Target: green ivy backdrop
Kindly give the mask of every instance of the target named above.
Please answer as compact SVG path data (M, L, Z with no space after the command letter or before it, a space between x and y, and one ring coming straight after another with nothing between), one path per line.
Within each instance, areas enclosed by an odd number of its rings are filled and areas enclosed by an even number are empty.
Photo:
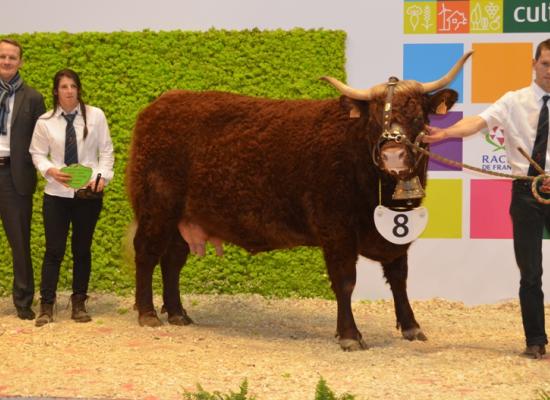
M70 33L42 33L9 35L22 43L24 50L23 79L45 95L47 108L52 106L51 92L52 78L57 70L68 67L79 72L83 85L85 102L103 108L107 116L115 148L115 177L107 189L103 211L95 233L93 248L93 264L90 290L127 294L134 288L134 271L130 256L125 256L123 242L133 217L124 186L124 175L132 129L138 112L165 90L176 88L199 90L220 90L273 98L326 98L335 96L334 89L318 80L323 74L345 79L345 33L341 31L313 30L263 31L256 30L192 32L180 31L161 32ZM211 252L204 258L191 257L182 273L181 284L183 292L206 293L257 293L269 296L332 297L320 250L307 248L273 252L252 256L241 249L227 245L225 258L218 258ZM32 255L37 286L44 249L44 234L41 215L43 178L35 196L32 232ZM12 272L11 255L3 230L0 234L0 296L11 293ZM71 288L72 261L68 244L59 284L60 289ZM155 291L159 291L161 283L157 267L155 277Z

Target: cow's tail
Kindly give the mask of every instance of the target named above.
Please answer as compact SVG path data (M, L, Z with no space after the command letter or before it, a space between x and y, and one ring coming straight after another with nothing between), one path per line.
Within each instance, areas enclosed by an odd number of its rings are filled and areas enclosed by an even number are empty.
M122 255L123 265L129 269L135 270L135 251L133 243L134 239L137 229L137 222L134 218L128 225L125 233L122 239Z

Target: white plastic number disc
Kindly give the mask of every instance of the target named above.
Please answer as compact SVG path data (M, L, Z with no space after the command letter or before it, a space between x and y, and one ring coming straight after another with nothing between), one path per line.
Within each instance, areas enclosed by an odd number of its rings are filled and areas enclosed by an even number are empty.
M406 244L418 238L424 230L427 224L428 218L428 210L424 207L420 207L405 211L395 211L380 205L374 210L374 219L377 230L384 238L393 243L398 244Z

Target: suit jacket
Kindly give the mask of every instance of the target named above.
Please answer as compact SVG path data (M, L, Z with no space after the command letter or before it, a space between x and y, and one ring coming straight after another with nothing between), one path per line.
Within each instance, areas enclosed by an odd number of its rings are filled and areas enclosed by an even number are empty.
M39 117L46 112L43 96L33 88L23 84L15 94L13 110L11 117L10 150L10 166L13 183L18 194L23 195L29 195L33 194L36 188L37 177L30 153L29 148L36 122Z

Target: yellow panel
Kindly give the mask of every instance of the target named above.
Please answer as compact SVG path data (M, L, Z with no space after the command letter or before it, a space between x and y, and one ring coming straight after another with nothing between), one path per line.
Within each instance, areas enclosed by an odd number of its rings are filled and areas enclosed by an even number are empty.
M437 9L436 7L437 3L432 1L433 2L404 2L404 33L411 34L417 34L436 33L437 23Z
M429 179L426 191L426 197L423 204L428 210L429 219L428 224L421 238L462 238L462 179Z

